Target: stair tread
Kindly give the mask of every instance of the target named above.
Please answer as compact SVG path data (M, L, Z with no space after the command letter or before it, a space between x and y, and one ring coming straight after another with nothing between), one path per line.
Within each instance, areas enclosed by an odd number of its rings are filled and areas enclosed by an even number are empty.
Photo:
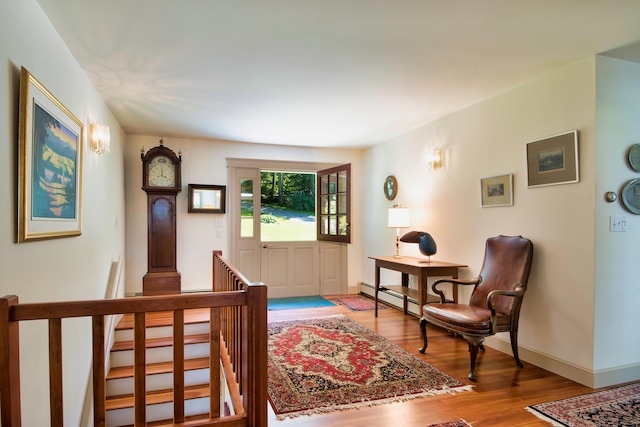
M197 415L193 415L185 417L184 423L178 424L181 426L186 426L184 427L193 426L197 426L201 425L204 421L212 421L208 414L201 414ZM146 423L147 427L166 427L170 426L172 427L176 426L172 419L164 420L150 422ZM133 423L132 425L122 426L123 427L134 427Z
M130 408L134 407L134 394L124 394L126 395L111 396L106 398L105 406L107 411L112 410ZM166 390L148 391L146 395L146 405L152 405L173 402L173 389L164 389ZM189 386L184 388L185 401L186 400L209 397L209 384L201 384L199 385Z
M173 373L173 362L169 361L167 362L163 362L151 363L146 365L146 375L152 375L169 373ZM121 367L112 367L109 371L106 378L107 380L127 378L133 378L134 368L133 366L123 366ZM185 371L209 368L209 357L200 357L202 358L186 359L184 365L184 369Z
M172 312L163 312L154 312L146 313L145 317L146 327L156 327L171 326L173 323ZM207 323L209 320L210 309L206 308L200 308L198 309L190 309L184 311L184 320L185 324ZM133 329L134 321L134 315L130 313L126 313L121 319L115 327L116 330L122 330Z
M173 345L173 337L160 337L158 338L148 338L145 340L146 344L146 348L168 347ZM207 333L201 334L185 335L184 340L184 344L196 344L209 342L209 334ZM111 349L112 352L119 351L133 350L134 346L134 340L127 340L125 341L118 341L114 343Z

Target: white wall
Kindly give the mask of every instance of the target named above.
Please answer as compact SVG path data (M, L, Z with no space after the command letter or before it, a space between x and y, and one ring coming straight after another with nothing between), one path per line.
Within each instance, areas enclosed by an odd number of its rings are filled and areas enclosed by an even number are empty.
M519 337L522 358L585 383L593 382L594 340L596 202L596 132L595 128L596 90L595 57L574 63L565 68L420 128L403 136L368 150L365 155L363 172L364 192L372 195L364 200L363 210L371 215L365 219L365 230L379 230L364 234L363 279L373 285L373 262L366 256L388 254L393 251L393 231L386 227L386 208L392 204L383 197L382 186L385 176L393 173L400 183L397 200L411 208L412 229L430 232L439 246L435 259L468 264L469 268L462 272L464 277L475 277L481 268L485 238L500 234L525 236L534 242L533 266L522 310ZM527 189L526 142L569 131L579 130L580 183ZM482 208L480 204L480 178L510 173L514 174L514 206ZM445 152L445 168L437 172L428 172L425 156L431 147L443 147ZM489 342L509 353L508 335ZM402 253L421 256L415 245L402 245ZM628 356L628 362L640 361L640 352ZM605 230L606 224L598 224L598 230ZM598 203L603 196L603 192L597 192ZM468 300L466 291L461 300Z
M242 143L228 141L175 138L164 137L164 145L175 151L182 151L182 189L177 198L178 209L177 220L177 268L181 275L183 291L210 289L211 284L212 250L221 250L229 257L229 229L228 218L233 212L228 204L227 193L227 214L187 214L187 187L189 183L221 185L228 185L227 158L235 158L307 162L352 163L352 244L348 245L348 284L354 292L360 279L360 263L362 223L359 219L362 215L361 164L362 151L350 149L325 149ZM144 146L145 152L159 143L160 136L149 136L129 135L125 144L127 243L126 284L127 294L142 293L142 277L147 273L147 216L146 193L141 189L142 169L140 150ZM223 219L222 238L216 238L215 219Z
M35 0L10 1L2 0L0 4L0 59L3 65L0 69L0 144L2 178L0 196L0 273L0 295L15 294L23 302L34 302L104 298L112 262L124 252L124 210L121 132L119 126L44 14ZM86 126L95 120L111 126L112 154L99 156L85 148L83 176L82 236L17 244L15 238L17 183L17 147L18 135L19 75L21 66L25 67ZM23 426L49 425L48 404L47 327L45 322L32 322L21 325L21 361ZM63 321L63 360L65 395L65 425L80 425L82 406L90 370L90 319L86 321Z
M629 167L626 158L629 147L640 142L640 64L604 57L597 57L597 158L596 171L598 179L596 185L596 250L597 256L596 271L595 340L594 369L616 380L615 367L626 366L636 377L640 377L640 340L637 330L640 320L640 276L637 269L640 235L640 217L629 213L623 206L620 197L616 203L606 203L603 196L608 190L619 194L625 183L634 178L640 178L640 174ZM627 233L608 232L609 219L611 215L623 216L627 223Z

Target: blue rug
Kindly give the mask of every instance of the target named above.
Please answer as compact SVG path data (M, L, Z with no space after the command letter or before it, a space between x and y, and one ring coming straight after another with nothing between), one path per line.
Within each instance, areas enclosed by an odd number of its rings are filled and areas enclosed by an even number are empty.
M334 303L320 296L308 296L304 297L280 298L274 298L268 299L268 310L276 310L293 309L310 308L330 306L334 306Z

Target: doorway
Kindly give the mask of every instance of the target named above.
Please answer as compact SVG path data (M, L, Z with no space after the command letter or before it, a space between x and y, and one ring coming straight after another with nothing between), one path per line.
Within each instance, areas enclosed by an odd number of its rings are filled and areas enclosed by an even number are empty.
M313 163L281 162L235 159L228 159L229 170L230 234L231 261L249 281L261 281L267 285L269 298L347 293L347 249L344 243L318 241L310 230L316 230L315 185L315 173L331 165Z

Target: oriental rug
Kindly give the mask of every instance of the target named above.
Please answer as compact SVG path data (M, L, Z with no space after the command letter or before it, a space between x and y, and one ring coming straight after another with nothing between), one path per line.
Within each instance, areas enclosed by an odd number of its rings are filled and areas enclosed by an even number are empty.
M370 311L375 309L375 300L363 296L357 295L352 296L336 297L327 298L331 301L335 303L343 306L350 310L355 312L360 311ZM386 305L378 303L378 310L385 310L389 309Z
M342 315L321 318L287 321L270 322L268 326L268 390L269 400L278 419L388 403L421 397L470 390L469 386L439 370L360 324Z
M459 420L441 423L433 424L427 427L473 427L463 419L459 419Z
M526 409L554 426L571 427L631 426L640 426L640 383L629 385L608 390L556 401L538 404L527 407Z

